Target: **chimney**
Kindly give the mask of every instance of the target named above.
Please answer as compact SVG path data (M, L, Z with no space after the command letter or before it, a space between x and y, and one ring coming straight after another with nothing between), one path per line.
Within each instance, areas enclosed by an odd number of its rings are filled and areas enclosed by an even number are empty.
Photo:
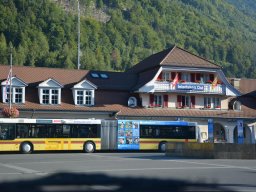
M240 87L240 79L236 78L232 78L234 79L231 79L231 85L235 87L237 89L241 88Z

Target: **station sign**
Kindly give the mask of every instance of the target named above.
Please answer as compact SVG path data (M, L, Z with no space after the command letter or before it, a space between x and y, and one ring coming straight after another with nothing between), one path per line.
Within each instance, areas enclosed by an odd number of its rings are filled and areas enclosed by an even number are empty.
M204 91L204 85L189 84L177 84L176 87L177 90L189 90L200 91Z

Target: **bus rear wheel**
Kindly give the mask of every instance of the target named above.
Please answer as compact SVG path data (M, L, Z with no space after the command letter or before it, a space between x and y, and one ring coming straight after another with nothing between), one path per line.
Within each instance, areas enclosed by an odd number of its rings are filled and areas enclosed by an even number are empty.
M166 152L166 148L167 142L161 142L160 144L159 142L159 147L158 148L160 152Z
M85 143L84 146L84 151L87 153L93 153L94 152L96 148L94 143L90 141L89 141Z
M32 153L33 149L33 147L32 143L28 142L23 142L22 144L21 142L20 148L20 152L24 154L27 154Z

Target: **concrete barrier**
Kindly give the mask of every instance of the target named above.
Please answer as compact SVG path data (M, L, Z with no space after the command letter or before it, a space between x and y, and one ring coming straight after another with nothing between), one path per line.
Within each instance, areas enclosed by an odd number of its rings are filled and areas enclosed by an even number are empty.
M256 145L254 144L244 144L222 143L188 143L172 142L168 142L167 145L166 156L174 157L193 158L197 158L218 159L256 159Z

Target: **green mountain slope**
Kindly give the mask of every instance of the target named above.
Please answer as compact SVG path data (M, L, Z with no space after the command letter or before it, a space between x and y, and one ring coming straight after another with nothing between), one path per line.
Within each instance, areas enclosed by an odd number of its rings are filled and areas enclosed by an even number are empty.
M228 76L256 78L256 22L250 4L256 0L246 0L242 10L234 0L150 0L80 0L81 14L81 68L86 69L113 70L121 71L125 70L151 54L162 50L175 44L201 56L205 57L221 65ZM77 2L73 0L2 0L0 4L0 63L8 65L9 53L9 47L13 44L14 65L24 65L71 68L76 68L77 64Z
M256 1L254 0L227 0L228 3L229 1L229 3L234 5L237 9L241 10L245 15L248 15L252 17L256 18Z

